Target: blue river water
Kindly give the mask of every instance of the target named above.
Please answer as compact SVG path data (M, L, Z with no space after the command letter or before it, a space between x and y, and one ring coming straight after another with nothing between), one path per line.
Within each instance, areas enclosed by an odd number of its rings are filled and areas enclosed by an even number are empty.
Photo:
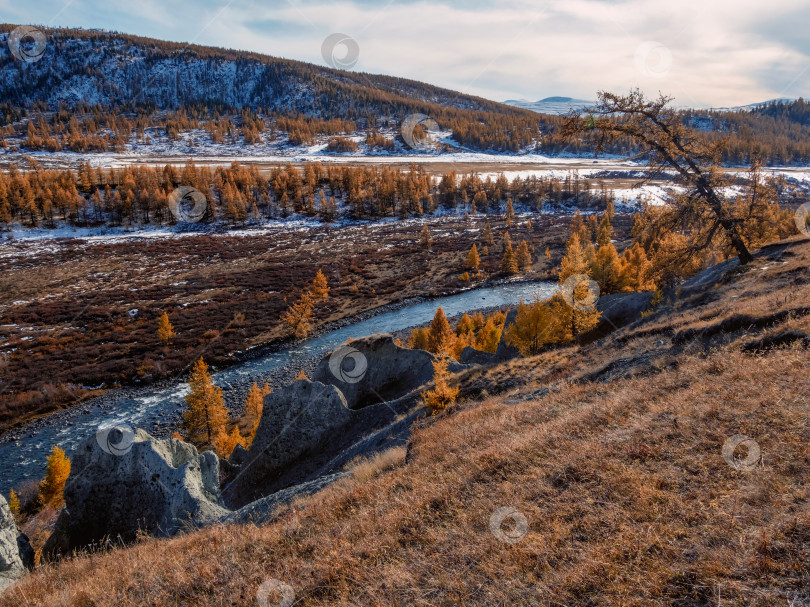
M84 403L65 420L57 415L52 423L35 422L10 434L20 437L14 440L8 436L0 439L0 492L7 494L9 489L28 479L37 479L43 476L47 457L53 445L58 445L69 454L81 441L94 434L101 424L126 423L133 427L148 427L148 422L161 418L168 421L176 416L188 391L187 382L178 380L167 385L120 390L120 398L110 394ZM553 295L557 283L545 282L516 282L464 292L410 305L395 311L388 312L321 335L292 347L232 366L214 374L214 382L222 387L235 382L261 378L263 374L275 368L289 365L329 351L349 340L377 333L387 333L423 324L430 321L440 305L451 316L483 308L515 304L522 300L545 299Z

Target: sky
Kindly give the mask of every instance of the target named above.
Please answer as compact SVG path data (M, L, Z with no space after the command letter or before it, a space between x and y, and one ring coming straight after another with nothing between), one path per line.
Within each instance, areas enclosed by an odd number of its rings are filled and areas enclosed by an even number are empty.
M637 86L652 96L660 92L674 97L676 105L695 107L728 107L784 97L810 97L810 38L806 34L810 18L810 4L805 0L681 0L672 3L659 0L430 0L359 0L335 2L316 0L71 0L0 0L0 21L8 23L107 29L168 40L247 50L324 65L344 60L354 70L409 78L499 101L566 96L592 101L600 89L619 93Z

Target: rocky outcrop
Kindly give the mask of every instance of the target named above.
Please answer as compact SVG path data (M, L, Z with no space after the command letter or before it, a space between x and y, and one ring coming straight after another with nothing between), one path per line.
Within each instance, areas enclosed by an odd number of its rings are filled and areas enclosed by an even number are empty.
M615 330L621 328L641 319L641 314L650 308L654 292L623 293L601 296L597 303L597 310L602 314L597 326L591 331L580 337L580 343L588 343L600 339Z
M353 412L348 409L344 396L335 386L300 379L293 384L272 392L264 398L262 416L254 439L236 478L226 489L224 498L241 504L262 494L263 490L272 486L273 481L292 464L308 453L317 449L331 433L347 424Z
M432 380L434 355L426 351L403 348L396 345L390 334L372 336L352 341L339 347L322 359L312 376L312 381L335 386L342 392L350 409L361 409L367 406L396 399L402 395L424 385ZM454 372L463 368L457 363L449 369Z
M133 540L139 531L165 536L173 535L188 526L202 526L220 519L228 512L222 506L219 488L219 460L213 452L198 453L195 447L176 439L157 440L141 429L132 434L130 448L113 451L104 449L96 436L89 438L76 449L72 456L72 470L64 491L66 506L58 518L55 530L45 546L44 553L50 556L110 539Z
M0 595L16 581L24 576L34 565L34 554L27 537L18 530L13 516L4 497L0 494Z
M460 355L460 363L470 365L487 365L495 362L495 354L476 349L470 346L466 346L462 351Z

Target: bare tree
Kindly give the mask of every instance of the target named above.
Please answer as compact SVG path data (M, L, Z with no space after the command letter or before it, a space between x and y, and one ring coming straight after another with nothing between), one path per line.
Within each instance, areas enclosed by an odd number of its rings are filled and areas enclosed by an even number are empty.
M711 225L707 226L705 246L709 244L719 229L723 232L743 265L754 261L738 229L737 222L720 192L723 182L718 166L722 141L709 144L700 132L685 125L680 114L669 106L671 98L661 95L656 99L648 99L637 89L624 96L603 92L599 92L597 104L581 113L572 113L567 120L564 133L570 138L588 134L596 137L597 154L603 151L608 143L619 138L631 138L643 147L649 162L647 180L655 178L668 169L675 171L678 181L688 189L686 196L676 198L673 202L684 217L700 215L711 217Z

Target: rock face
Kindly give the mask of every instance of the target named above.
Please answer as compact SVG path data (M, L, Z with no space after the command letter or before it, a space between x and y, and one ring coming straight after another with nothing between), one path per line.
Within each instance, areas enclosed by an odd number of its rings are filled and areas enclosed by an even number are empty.
M597 308L602 314L598 325L591 331L581 337L579 341L584 344L600 339L615 330L628 325L640 319L642 313L650 308L654 293L650 292L622 293L603 296L597 301Z
M272 392L264 397L262 416L253 442L242 464L238 477L227 487L226 494L242 502L242 496L253 495L255 489L266 487L292 463L318 447L328 435L347 423L354 413L348 409L344 395L335 386L300 379L293 384Z
M34 565L34 553L29 544L26 536L18 531L12 514L4 497L0 494L0 595L17 580L23 577Z
M422 350L412 350L397 346L390 335L374 335L369 337L352 341L336 349L321 361L313 374L312 381L335 386L342 392L350 409L361 409L367 406L394 399L431 381L433 376L434 355Z
M219 460L213 452L198 453L195 447L176 439L157 440L142 430L135 430L131 449L119 456L102 449L95 435L83 442L72 456L72 470L64 491L66 507L58 518L55 530L45 546L44 553L50 556L111 538L127 541L134 540L138 531L165 536L173 535L188 525L199 526L218 520L228 512L222 505L219 490Z
M475 349L470 346L466 346L462 351L460 355L460 363L465 364L485 365L495 363L495 354Z

